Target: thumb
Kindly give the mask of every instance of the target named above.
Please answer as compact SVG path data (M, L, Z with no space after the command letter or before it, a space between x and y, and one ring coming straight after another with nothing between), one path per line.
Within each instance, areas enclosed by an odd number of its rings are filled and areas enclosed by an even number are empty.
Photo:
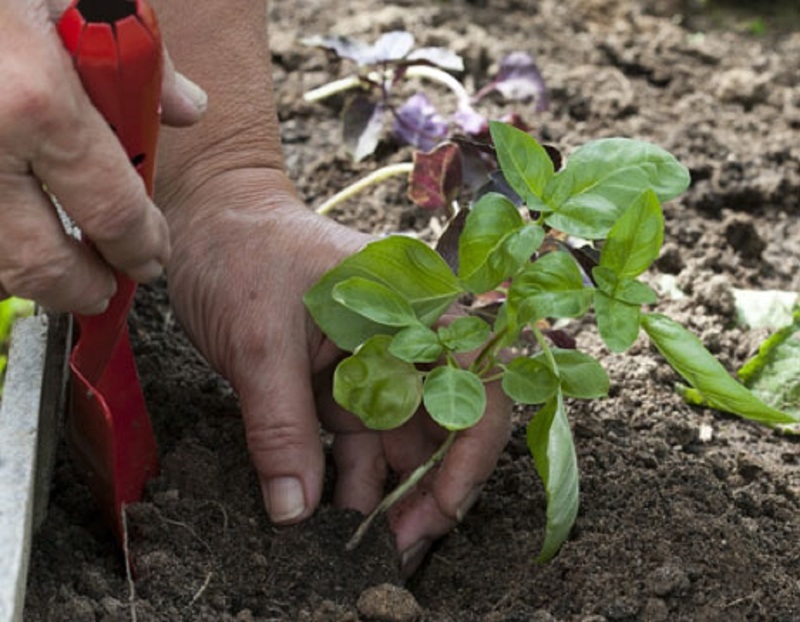
M235 382L241 403L249 451L258 475L267 512L274 523L287 524L299 522L312 514L321 497L324 466L324 460L315 406L309 366L302 354L283 356L271 351L269 363L246 370L247 376L243 381Z
M203 115L208 105L208 97L205 91L198 85L179 72L175 70L174 65L165 47L164 49L164 73L162 83L162 93L161 97L162 111L162 122L167 125L178 127L185 127L197 123Z

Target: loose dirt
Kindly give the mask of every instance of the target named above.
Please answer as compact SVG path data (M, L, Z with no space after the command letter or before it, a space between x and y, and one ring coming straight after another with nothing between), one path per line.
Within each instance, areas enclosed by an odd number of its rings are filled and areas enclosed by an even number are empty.
M163 286L141 290L131 324L146 394L162 449L163 472L129 514L131 554L137 570L133 601L122 561L65 455L60 456L47 522L35 540L25 619L31 622L132 620L151 621L303 621L412 620L468 622L799 620L800 614L800 447L798 441L720 413L686 406L673 390L677 377L643 340L624 356L608 353L589 324L576 322L567 327L581 348L601 359L612 379L611 396L603 401L568 403L581 469L581 509L573 534L557 558L545 565L533 564L544 526L544 495L525 445L523 424L519 423L479 503L458 528L438 544L416 576L402 586L387 528L379 526L359 550L346 554L344 544L359 518L324 505L314 518L298 528L275 528L265 519L233 392L193 351L173 318ZM490 101L493 111L517 111L532 123L539 137L567 151L593 138L620 135L651 140L676 154L691 170L693 183L686 195L666 206L667 242L650 280L657 287L671 277L686 297L667 300L657 308L686 323L731 370L753 354L766 332L735 326L731 287L796 290L800 287L800 36L796 4L773 16L782 3L765 2L763 17L720 7L705 13L677 0L588 0L403 2L298 0L272 3L273 53L287 163L304 197L313 206L376 164L354 164L342 153L336 105L304 104L301 93L341 72L319 52L297 44L304 35L333 33L370 39L390 29L411 30L420 44L446 46L466 57L468 85L482 85L506 53L521 49L535 53L550 90L550 110L534 117L529 106ZM403 181L394 181L331 215L366 231L435 231L432 215L408 206ZM379 148L378 162L403 160L409 152L387 143Z

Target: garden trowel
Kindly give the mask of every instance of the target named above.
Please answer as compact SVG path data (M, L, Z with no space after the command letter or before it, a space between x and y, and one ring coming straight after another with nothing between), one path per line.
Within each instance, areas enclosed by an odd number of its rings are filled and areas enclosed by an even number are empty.
M66 420L66 435L76 462L84 474L102 512L122 540L124 505L140 499L145 483L158 471L157 448L130 346L127 319L137 285L124 274L116 273L117 291L106 311L98 316L75 316L76 337L69 361L71 373L71 408ZM59 21L58 30L93 103L113 129L152 196L156 145L159 125L162 66L162 45L154 13L143 0L75 0Z

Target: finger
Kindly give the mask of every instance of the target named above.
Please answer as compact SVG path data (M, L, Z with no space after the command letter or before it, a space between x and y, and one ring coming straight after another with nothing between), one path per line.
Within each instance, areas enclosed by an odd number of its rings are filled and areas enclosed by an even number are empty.
M0 175L0 196L4 197L0 211L0 229L3 233L0 243L0 281L3 295L7 293L34 300L53 310L91 314L103 312L116 289L115 279L111 271L99 257L83 244L66 235L52 207L36 181L26 176Z
M72 0L47 0L47 8L49 12L50 18L54 23L59 19L69 6Z
M197 123L203 115L208 105L208 96L202 88L182 74L176 71L173 63L165 47L164 49L164 70L161 99L162 109L162 123L176 127L185 127Z
M448 433L439 426L435 425L426 413L420 411L414 417L398 428L384 433L384 446L387 459L393 470L402 477L406 477L419 466L431 457L446 438Z
M332 447L332 454L336 468L336 479L333 502L336 507L344 509L354 509L364 514L371 512L381 500L388 470L379 434L366 428L359 419L339 406L333 398L332 383L333 367L325 370L318 375L315 389L317 409L323 426L335 435Z
M140 281L148 281L159 275L169 256L168 226L165 219L148 197L143 183L131 165L123 148L103 118L92 105L82 88L66 54L61 51L50 60L63 66L58 79L29 80L16 91L16 105L25 108L24 121L2 139L8 145L27 145L28 155L20 154L21 158L29 162L33 173L58 199L64 209L94 244L107 262Z
M244 418L249 451L259 478L266 509L272 521L279 524L295 523L309 517L318 504L322 489L324 462L307 358L291 344L272 342L270 351L259 357L263 364L237 368L231 379L239 394Z
M364 514L370 513L381 501L388 469L379 437L375 432L365 430L358 432L347 432L337 434L334 440L332 451L336 467L337 476L334 497L334 505L339 508L354 509Z
M487 406L486 413L479 423L467 430L460 432L439 468L403 506L393 519L393 526L396 536L396 544L404 564L420 560L409 559L421 543L429 543L447 533L466 513L477 500L482 488L494 469L498 458L510 435L510 402L497 382L487 386Z

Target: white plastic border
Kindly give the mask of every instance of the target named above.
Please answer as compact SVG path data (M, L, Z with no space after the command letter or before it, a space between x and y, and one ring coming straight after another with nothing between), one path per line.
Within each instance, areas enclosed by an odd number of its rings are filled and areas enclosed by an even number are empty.
M44 314L20 320L15 324L12 334L8 367L0 412L0 622L20 622L22 617L32 534L33 532L39 422L39 417L47 347L48 319Z

